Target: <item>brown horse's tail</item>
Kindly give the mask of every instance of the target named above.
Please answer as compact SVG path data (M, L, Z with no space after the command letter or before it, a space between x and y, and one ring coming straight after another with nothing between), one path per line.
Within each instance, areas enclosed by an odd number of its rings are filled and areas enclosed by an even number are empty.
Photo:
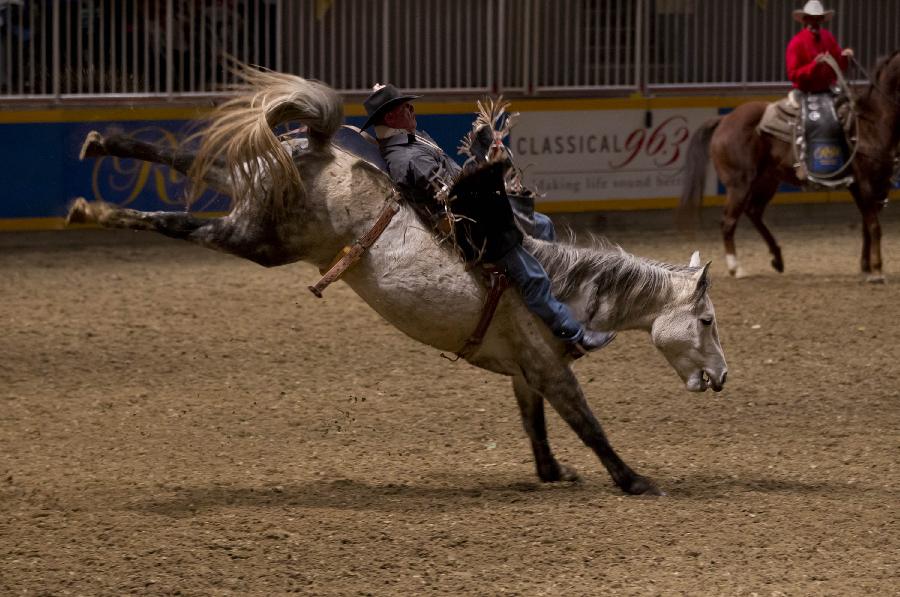
M706 178L707 165L709 160L709 147L712 136L722 117L717 117L706 122L695 132L689 144L685 165L685 175L683 188L677 212L677 221L680 227L695 227L699 219L699 211L701 207Z

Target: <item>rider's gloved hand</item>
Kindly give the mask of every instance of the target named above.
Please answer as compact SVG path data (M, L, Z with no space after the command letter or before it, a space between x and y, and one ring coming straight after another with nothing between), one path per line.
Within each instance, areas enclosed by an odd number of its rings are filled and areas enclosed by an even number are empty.
M478 162L483 162L487 160L488 153L493 141L493 131L491 127L487 125L481 125L475 132L471 147L471 152Z

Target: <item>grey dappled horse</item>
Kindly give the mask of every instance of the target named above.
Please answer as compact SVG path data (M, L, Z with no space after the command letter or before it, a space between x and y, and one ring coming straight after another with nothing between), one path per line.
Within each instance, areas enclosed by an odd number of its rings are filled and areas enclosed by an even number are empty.
M203 220L186 213L142 212L78 198L69 211L70 222L95 222L105 227L150 230L243 257L268 267L302 260L325 269L340 250L367 232L387 202L395 201L396 192L388 176L329 142L343 118L341 98L327 86L294 76L243 68L247 91L222 106L211 120L198 155L173 152L124 137L88 136L83 153L88 156L115 155L166 163L231 195L234 204L227 216ZM589 326L598 329L645 330L690 391L721 390L728 371L718 336L713 304L708 296L708 263L702 267L696 252L686 267L641 260L612 245L584 248L530 239L526 246L545 264L557 292ZM439 243L410 207L401 203L399 212L363 258L346 272L342 279L382 317L412 338L444 351L459 351L477 325L486 291L477 272L469 271L451 250ZM505 292L482 345L465 358L473 365L513 378L513 388L534 453L538 475L543 482L578 479L577 473L554 459L547 438L544 409L545 399L599 457L619 488L631 494L662 494L654 482L631 469L614 451L584 398L564 345L523 304L516 291ZM303 122L309 129L310 151L294 160L272 130L286 121Z

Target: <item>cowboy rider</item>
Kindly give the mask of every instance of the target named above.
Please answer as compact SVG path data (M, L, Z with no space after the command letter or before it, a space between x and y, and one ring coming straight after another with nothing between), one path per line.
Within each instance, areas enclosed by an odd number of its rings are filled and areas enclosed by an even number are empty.
M820 0L809 0L802 9L793 11L793 18L803 24L803 29L792 38L787 46L786 57L787 74L794 87L805 93L818 93L828 91L836 81L836 74L829 66L821 62L823 56L829 54L836 60L842 70L846 71L849 60L853 55L853 49L847 48L842 50L832 33L821 26L833 17L835 10L825 10Z
M402 94L394 85L375 85L374 92L363 102L368 118L362 129L374 126L381 153L387 165L390 176L412 201L427 207L437 207L435 185L455 180L461 171L460 166L446 154L428 134L417 129L415 110L411 102L420 96ZM549 279L541 264L522 246L522 234L509 217L508 223L484 231L491 237L491 246L500 248L486 257L503 271L517 288L530 311L542 319L557 337L567 342L573 354L580 355L603 348L613 340L615 333L590 330L574 317L568 307L553 296ZM500 217L492 222L506 221Z

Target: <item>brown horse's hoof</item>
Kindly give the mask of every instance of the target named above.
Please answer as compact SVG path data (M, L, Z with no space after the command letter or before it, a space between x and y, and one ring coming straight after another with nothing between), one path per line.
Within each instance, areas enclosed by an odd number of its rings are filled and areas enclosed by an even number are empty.
M622 486L623 491L632 495L663 496L668 495L656 485L653 481L646 477L636 475L626 486Z
M559 463L552 472L550 471L540 474L540 480L545 483L558 482L567 482L578 483L582 481L581 477L574 468Z
M101 157L106 155L106 150L103 137L98 131L90 131L86 137L79 154L79 160L83 161L87 158L94 158Z
M773 258L771 262L772 267L779 273L784 273L784 264L782 260L777 258Z
M871 273L866 275L865 282L871 284L886 284L886 279L884 275L880 273Z

